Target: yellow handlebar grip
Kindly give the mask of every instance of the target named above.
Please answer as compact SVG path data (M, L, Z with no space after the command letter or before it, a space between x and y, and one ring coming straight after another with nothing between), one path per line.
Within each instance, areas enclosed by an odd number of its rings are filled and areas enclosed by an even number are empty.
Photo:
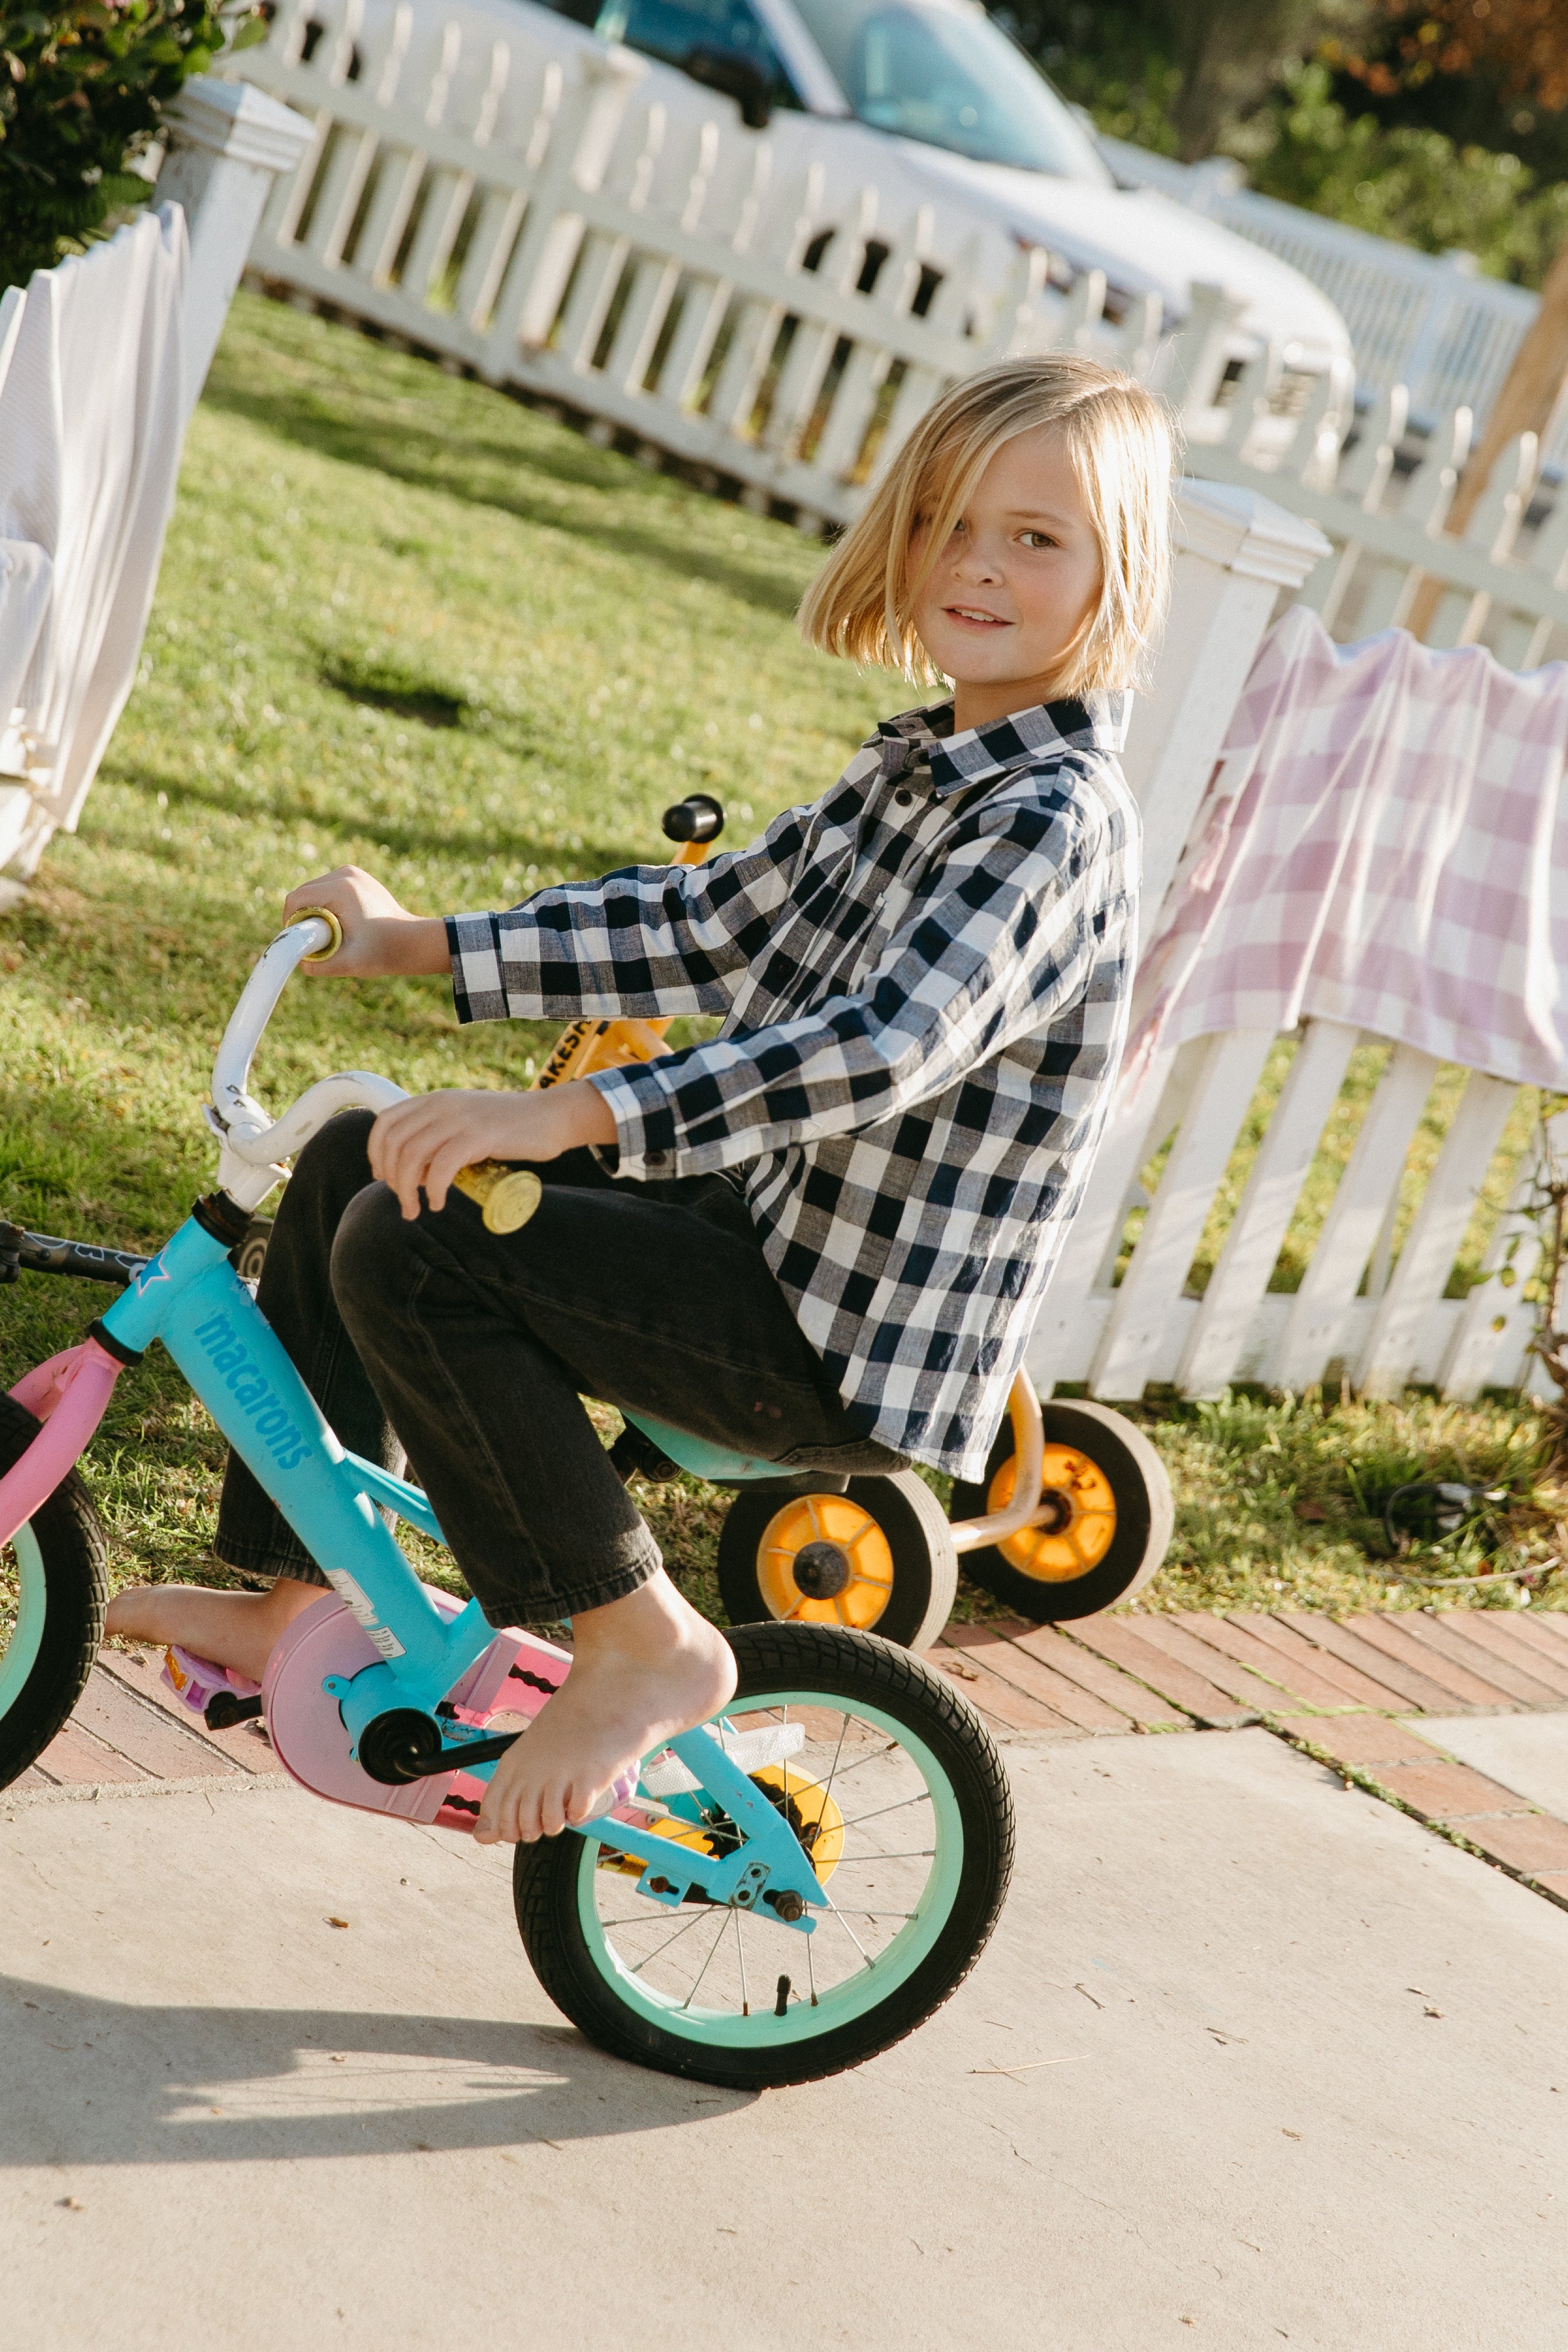
M286 928L294 928L312 919L319 919L329 925L331 934L330 941L328 946L300 959L304 963L320 963L336 955L342 946L344 936L340 921L330 909L323 907L311 907L300 910L287 921Z
M484 1226L493 1234L507 1234L521 1229L533 1217L542 1196L541 1180L532 1169L514 1169L500 1160L489 1160L461 1168L452 1181L456 1188L482 1207Z

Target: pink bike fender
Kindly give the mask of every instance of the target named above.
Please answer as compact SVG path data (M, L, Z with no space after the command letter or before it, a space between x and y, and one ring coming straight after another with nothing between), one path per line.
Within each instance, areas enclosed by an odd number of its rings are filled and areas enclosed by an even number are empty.
M122 1365L91 1339L26 1376L11 1392L14 1399L45 1423L40 1433L0 1482L0 1547L8 1542L62 1482L89 1442L106 1408Z

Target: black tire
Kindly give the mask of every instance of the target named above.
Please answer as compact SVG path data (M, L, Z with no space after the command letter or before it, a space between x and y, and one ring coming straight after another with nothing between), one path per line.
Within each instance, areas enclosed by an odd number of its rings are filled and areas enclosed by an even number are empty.
M28 1579L29 1608L43 1608L41 1633L33 1663L0 1713L0 1789L13 1782L34 1763L67 1721L81 1694L101 1640L107 1596L104 1538L94 1506L78 1472L73 1469L19 1533L17 1544L0 1552L0 1703L7 1687L6 1659L15 1642L27 1632L19 1612L22 1540L30 1536L43 1562L41 1594L35 1567ZM38 1433L41 1423L11 1399L0 1394L0 1475L14 1465ZM37 1626L37 1615L29 1615L26 1625Z
M959 1566L945 1514L931 1489L912 1470L893 1475L852 1478L846 1493L782 1494L777 1489L741 1488L720 1531L716 1573L726 1612L733 1624L812 1621L874 1633L908 1650L925 1649L939 1636L952 1612ZM800 1535L822 1537L851 1570L851 1582L838 1591L825 1592L823 1580L808 1591L796 1584L792 1562ZM829 1565L825 1583L837 1572Z
M230 1262L241 1280L253 1285L258 1281L273 1230L273 1219L256 1215L252 1219L242 1241L230 1255Z
M1155 1573L1168 1548L1174 1524L1174 1500L1165 1466L1149 1441L1136 1426L1106 1406L1085 1400L1050 1400L1041 1404L1047 1457L1045 1490L1061 1494L1070 1528L1074 1507L1070 1488L1051 1486L1052 1448L1086 1458L1098 1478L1093 1490L1098 1500L1108 1488L1113 1509L1113 1530L1103 1551L1098 1550L1105 1524L1102 1516L1083 1548L1095 1557L1077 1573L1030 1573L1024 1557L1060 1570L1067 1538L1057 1530L1058 1543L1030 1543L1034 1532L963 1555L965 1572L1020 1616L1038 1623L1057 1622L1096 1614L1140 1590ZM1011 1425L1005 1422L988 1462L986 1484L956 1483L949 1507L954 1521L975 1518L996 1507L988 1498L998 1490L998 1473L1014 1458Z
M727 1636L740 1669L735 1710L791 1690L871 1709L905 1727L931 1752L951 1795L962 1833L956 1887L934 1939L910 1972L855 2018L768 2042L765 1999L744 2031L765 2038L739 2048L700 2038L700 2019L672 2006L669 2015L689 2020L682 2031L666 2029L631 2003L590 1947L578 1906L584 1875L605 1864L605 1849L570 1833L516 1849L514 1891L518 1928L530 1963L549 1998L596 2044L617 2056L671 2074L744 2091L814 2081L862 2062L908 2035L954 1992L973 1967L993 1931L1009 1880L1014 1847L1013 1804L998 1749L975 1710L953 1688L908 1653L875 1637L820 1625L769 1625L737 1629ZM776 1942L779 1964L800 1971L803 1938L787 1929L763 1926L759 1916L751 1923ZM792 2013L810 2020L816 2000ZM762 1990L771 1998L772 1976L765 1970Z

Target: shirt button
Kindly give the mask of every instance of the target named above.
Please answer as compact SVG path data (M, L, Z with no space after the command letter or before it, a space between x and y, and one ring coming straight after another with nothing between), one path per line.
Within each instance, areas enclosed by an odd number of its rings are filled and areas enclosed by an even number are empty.
M912 792L905 788L899 788L894 794L894 798L897 803L903 806L907 806L913 803L914 795Z

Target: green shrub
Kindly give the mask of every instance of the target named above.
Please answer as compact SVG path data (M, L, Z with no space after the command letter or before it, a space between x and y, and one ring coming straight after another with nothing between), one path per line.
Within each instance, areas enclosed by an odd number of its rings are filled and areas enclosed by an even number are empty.
M21 282L100 233L112 214L147 197L148 184L124 168L157 137L163 108L176 96L187 77L203 72L221 47L260 33L259 11L236 0L70 0L43 8L20 8L0 0L0 287Z
M1517 156L1455 142L1438 131L1409 126L1385 126L1370 113L1353 115L1332 97L1329 73L1321 64L1288 74L1285 89L1230 141L1259 192L1431 253L1460 247L1474 253L1485 273L1538 289L1553 254L1568 231L1568 184L1542 187Z

